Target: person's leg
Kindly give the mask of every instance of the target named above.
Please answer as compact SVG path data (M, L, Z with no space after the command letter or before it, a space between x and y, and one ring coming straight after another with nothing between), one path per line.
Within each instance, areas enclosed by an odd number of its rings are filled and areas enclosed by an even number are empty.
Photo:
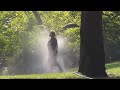
M60 71L61 72L63 72L63 70L59 63L56 61L56 64Z
M57 56L56 54L54 58L55 64L58 68L60 72L63 72L63 70L61 66L57 60Z
M48 71L51 72L52 70L52 60L51 56L49 56L48 61Z

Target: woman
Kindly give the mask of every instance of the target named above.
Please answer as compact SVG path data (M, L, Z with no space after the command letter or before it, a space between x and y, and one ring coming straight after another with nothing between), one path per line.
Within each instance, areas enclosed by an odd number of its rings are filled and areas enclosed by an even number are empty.
M51 37L49 41L48 42L47 46L48 46L49 55L48 60L50 65L50 69L51 68L55 66L59 66L58 67L61 72L62 70L60 66L56 60L57 59L57 55L58 45L55 32L51 31L53 32L50 32L49 37Z

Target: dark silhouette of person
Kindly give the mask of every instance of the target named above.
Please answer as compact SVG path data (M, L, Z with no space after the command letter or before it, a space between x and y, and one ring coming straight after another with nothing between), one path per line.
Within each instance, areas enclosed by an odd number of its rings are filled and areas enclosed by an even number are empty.
M48 45L48 53L49 51L48 61L50 65L50 69L52 69L52 67L57 66L61 72L62 70L62 69L58 62L57 61L58 45L58 42L57 41L55 32L51 31L49 35L50 39L48 42L47 47Z

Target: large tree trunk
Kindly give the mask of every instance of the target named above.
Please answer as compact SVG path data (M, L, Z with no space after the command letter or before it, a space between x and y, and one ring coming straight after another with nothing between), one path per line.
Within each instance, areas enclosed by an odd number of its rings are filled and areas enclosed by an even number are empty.
M80 34L81 38L80 55L79 69L78 72L80 72L85 75L91 77L102 77L107 76L106 72L104 71L106 70L105 67L105 56L103 40L102 31L102 11L82 11L81 14L81 30Z

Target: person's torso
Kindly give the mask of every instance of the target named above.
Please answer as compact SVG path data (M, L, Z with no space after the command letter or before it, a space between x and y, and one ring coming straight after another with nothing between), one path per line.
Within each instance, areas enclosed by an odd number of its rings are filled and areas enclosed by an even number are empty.
M55 50L57 46L57 42L56 38L51 38L48 42L48 47L53 50Z

